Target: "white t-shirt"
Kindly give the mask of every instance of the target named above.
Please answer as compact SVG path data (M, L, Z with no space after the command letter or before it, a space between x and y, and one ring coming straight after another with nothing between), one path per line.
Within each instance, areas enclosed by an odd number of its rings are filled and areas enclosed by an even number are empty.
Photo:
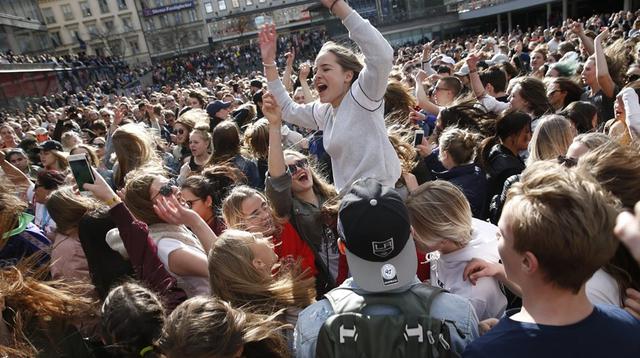
M463 281L463 272L466 265L473 258L479 258L494 263L499 262L498 243L496 235L498 229L495 225L473 218L472 223L473 232L471 241L463 248L447 254L431 255L431 284L446 289L450 292L469 299L475 309L479 320L490 318L500 318L504 312L507 302L497 279L489 277L485 277L478 280L475 286L468 281Z
M158 257L164 266L171 275L177 278L178 276L171 271L169 264L169 256L173 251L181 249L207 260L207 256L200 250L185 244L179 240L166 238L168 239L162 239L157 242L157 253ZM210 295L210 284L207 278L195 276L180 276L185 282L194 288L196 295Z
M606 304L621 307L620 289L616 280L602 269L600 269L586 282L586 294L592 304Z

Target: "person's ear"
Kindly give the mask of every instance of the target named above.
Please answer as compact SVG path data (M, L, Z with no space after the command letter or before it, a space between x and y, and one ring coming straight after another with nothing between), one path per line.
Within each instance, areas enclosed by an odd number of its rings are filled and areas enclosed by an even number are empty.
M351 83L354 77L354 72L351 70L349 70L345 72L345 82L347 83Z
M212 196L208 195L205 200L204 202L207 207L213 207L213 201Z
M265 264L261 259L255 258L252 261L252 265L259 271L264 269L265 265Z
M532 274L538 271L539 265L538 259L536 257L532 252L528 251L523 254L521 262L521 269L524 273L528 274Z
M492 84L488 83L487 84L485 87L485 90L490 93L494 93L494 88Z
M344 239L339 238L337 242L338 246L338 251L339 249L340 254L345 255L346 255L346 245L343 240Z

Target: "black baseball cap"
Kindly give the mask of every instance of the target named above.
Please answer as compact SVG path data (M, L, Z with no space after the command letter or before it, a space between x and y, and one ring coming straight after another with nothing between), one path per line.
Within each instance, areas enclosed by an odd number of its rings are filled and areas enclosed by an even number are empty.
M63 148L60 142L53 140L48 140L39 145L39 149L43 151L57 150L58 151L62 152Z
M338 231L347 248L346 253L347 261L354 280L359 287L370 292L383 292L406 286L415 280L417 265L417 256L415 244L412 238L408 211L402 199L395 189L384 185L375 179L367 178L354 182L341 201L338 217Z

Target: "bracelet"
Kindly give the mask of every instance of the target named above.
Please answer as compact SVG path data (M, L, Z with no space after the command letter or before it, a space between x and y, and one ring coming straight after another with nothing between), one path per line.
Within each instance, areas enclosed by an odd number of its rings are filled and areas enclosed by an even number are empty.
M122 201L117 195L103 202L108 206L110 207L114 206Z
M264 63L264 62L262 63L263 67L277 67L277 65L275 61L273 63L269 64Z
M337 3L337 2L341 0L334 0L329 9L329 11L333 16L333 8Z

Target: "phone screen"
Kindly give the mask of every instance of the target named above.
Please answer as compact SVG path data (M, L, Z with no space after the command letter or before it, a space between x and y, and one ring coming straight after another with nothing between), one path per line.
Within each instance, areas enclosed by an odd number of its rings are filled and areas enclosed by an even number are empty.
M424 133L424 131L422 130L416 130L414 134L414 146L416 146L422 144Z
M68 161L77 184L80 191L85 191L82 186L86 183L93 184L94 182L93 172L86 159L82 159L78 160Z

